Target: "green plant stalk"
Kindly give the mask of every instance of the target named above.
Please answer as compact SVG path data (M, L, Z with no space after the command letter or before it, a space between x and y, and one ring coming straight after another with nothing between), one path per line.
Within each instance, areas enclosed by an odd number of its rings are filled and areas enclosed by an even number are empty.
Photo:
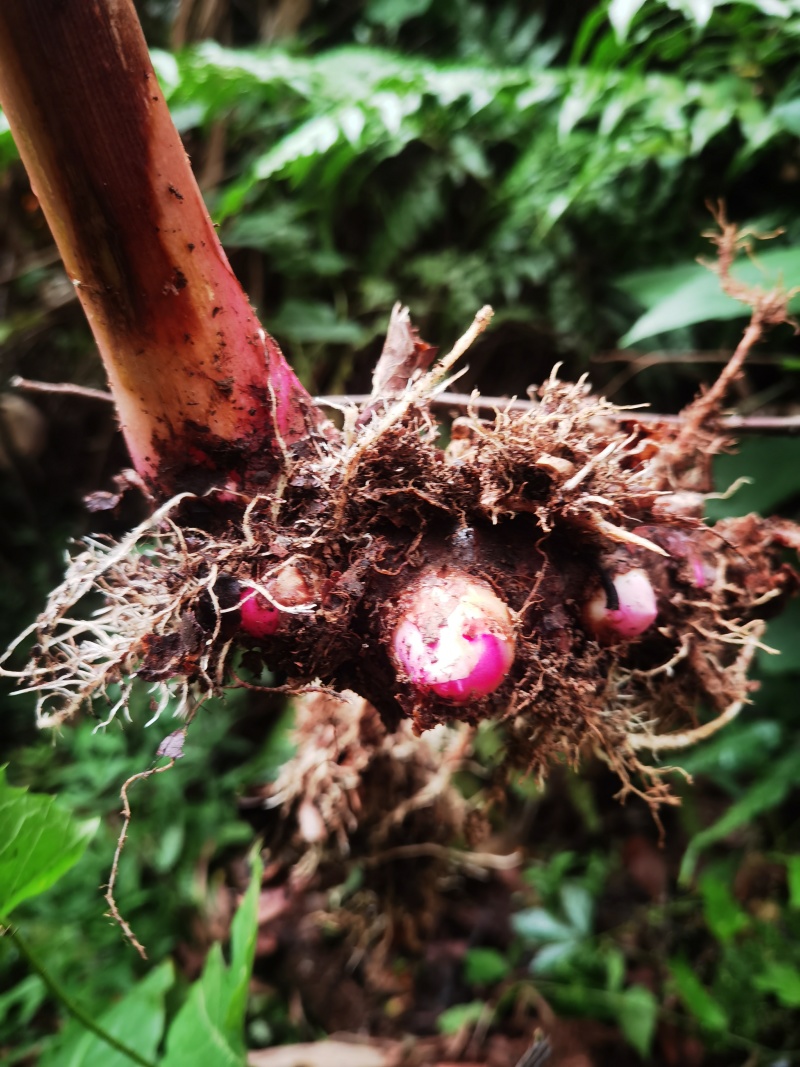
M313 431L334 432L285 361L275 341L262 329L223 252L156 78L132 0L4 0L0 6L0 102L41 205L100 349L134 466L159 497L224 483L265 485L280 475L292 446L302 447Z
M106 1031L77 1003L70 996L63 987L49 972L40 958L18 929L12 926L7 926L8 935L32 968L41 978L51 993L62 1005L82 1026L118 1052L124 1055L142 1067L157 1067L156 1063L144 1057L136 1051L128 1047Z

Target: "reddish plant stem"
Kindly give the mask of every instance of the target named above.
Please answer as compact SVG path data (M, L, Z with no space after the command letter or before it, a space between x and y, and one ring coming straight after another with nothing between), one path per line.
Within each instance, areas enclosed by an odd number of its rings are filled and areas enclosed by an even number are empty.
M263 484L280 471L285 449L330 426L295 377L274 341L264 333L222 250L154 74L132 0L4 0L0 6L0 100L41 205L100 348L132 460L138 472L161 495L215 481L233 470L241 481Z

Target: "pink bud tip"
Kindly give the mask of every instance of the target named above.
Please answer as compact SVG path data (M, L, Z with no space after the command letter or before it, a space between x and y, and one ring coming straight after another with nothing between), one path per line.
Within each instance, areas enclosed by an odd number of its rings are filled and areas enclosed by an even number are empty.
M251 636L258 638L264 638L270 636L276 632L280 621L280 612L261 595L252 589L246 588L241 591L240 598L240 624L242 629Z
M690 558L694 583L697 588L704 588L706 585L706 579L705 568L701 559L693 554Z
M259 639L269 637L277 631L284 616L290 613L281 611L279 605L289 608L298 608L305 604L312 606L314 595L312 587L304 574L294 564L286 564L266 578L262 583L275 602L274 604L252 588L242 588L240 595L240 626L248 634Z
M456 574L443 575L431 572L423 576L405 603L403 614L392 636L392 651L397 664L413 684L455 704L465 704L488 695L500 686L513 663L515 644L513 622L509 609L484 582Z
M619 603L618 609L612 610L608 607L608 593L603 589L599 589L584 606L584 621L601 642L610 644L623 640L629 640L639 636L651 626L657 617L658 611L656 596L649 578L644 570L635 569L613 577L613 584Z

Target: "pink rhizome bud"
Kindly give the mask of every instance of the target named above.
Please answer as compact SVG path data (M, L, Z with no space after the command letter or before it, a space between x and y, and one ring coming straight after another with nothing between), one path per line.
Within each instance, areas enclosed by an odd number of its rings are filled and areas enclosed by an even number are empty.
M297 566L288 562L259 583L269 595L269 599L252 587L243 586L240 593L240 626L250 636L261 639L274 635L286 615L298 613L305 605L309 609L313 606L314 592L310 581Z
M636 568L616 576L608 583L611 588L599 588L584 605L583 612L584 621L588 627L601 642L609 644L638 637L652 625L658 614L656 595L646 571Z
M456 704L465 704L488 695L499 687L506 677L514 659L515 643L514 626L510 610L486 582L459 573L430 571L421 576L404 600L402 613L392 636L392 653L399 668L415 686L431 691L441 698Z

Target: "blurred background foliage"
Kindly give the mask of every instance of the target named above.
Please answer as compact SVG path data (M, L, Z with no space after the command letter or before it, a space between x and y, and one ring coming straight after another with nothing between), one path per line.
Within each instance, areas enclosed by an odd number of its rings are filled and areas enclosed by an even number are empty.
M726 200L729 216L759 232L784 230L742 267L744 277L800 281L800 2L796 0L572 0L138 0L157 71L226 247L249 296L314 393L365 392L393 301L405 301L426 340L446 347L485 302L496 308L496 326L472 351L464 388L520 396L561 360L568 378L584 373L614 400L676 412L714 372L741 335L745 310L723 297L696 257L708 253L709 201ZM558 768L544 792L520 782L494 828L527 851L508 936L466 945L434 1001L443 1035L475 1025L502 1027L521 991L545 998L560 1015L605 1023L601 1036L575 1028L592 1063L783 1064L800 1061L800 850L798 839L800 609L773 621L766 641L782 655L760 657L754 704L725 733L680 760L695 784L674 776L683 805L665 812L666 850L643 803L616 804L612 777L590 761L580 777ZM103 402L60 396L24 396L7 385L13 375L104 386L91 339L0 115L0 642L25 626L59 576L66 542L91 530L118 534L133 515L87 516L80 499L126 463L111 413ZM281 702L237 694L201 715L177 769L140 786L118 893L155 963L175 957L180 983L164 995L172 1018L211 944L229 929L231 889L244 885L243 858L258 826L236 799L274 774L288 744ZM158 742L144 695L124 730L81 722L54 737L36 737L29 700L0 694L4 753L11 782L54 794L78 817L101 816L101 827L80 864L45 895L22 904L15 916L54 974L98 1014L148 972L104 917L101 894L119 826L119 786L126 776L151 765ZM7 937L0 940L0 1060L11 1063L100 1062L46 1050L65 1013ZM796 439L750 437L716 465L721 490L745 474L754 480L730 500L713 502L710 518L756 509L799 517L800 447ZM786 328L761 345L738 389L740 413L797 414L800 345ZM320 1035L320 1025L291 1009L292 993L265 978L249 1006L247 1038L255 1046ZM494 742L489 734L478 745L478 761L491 768Z

